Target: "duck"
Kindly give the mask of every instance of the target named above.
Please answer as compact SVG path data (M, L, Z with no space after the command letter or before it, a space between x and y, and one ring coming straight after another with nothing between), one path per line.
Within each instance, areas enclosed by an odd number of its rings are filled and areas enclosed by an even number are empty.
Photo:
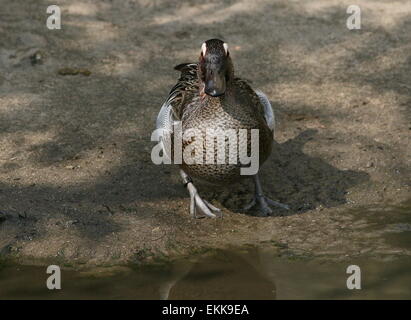
M198 63L185 63L177 65L175 69L180 72L180 77L161 107L156 120L156 129L161 132L159 139L163 153L171 159L178 160L172 150L180 143L183 156L180 162L174 161L180 168L180 175L190 197L190 213L194 218L209 217L214 218L223 216L221 210L200 196L195 184L196 180L209 182L217 187L231 185L246 177L253 178L255 190L253 199L242 211L254 210L257 216L268 216L273 214L272 206L289 210L288 206L264 195L259 175L260 167L268 158L272 152L274 139L275 118L273 109L267 96L261 90L254 90L247 81L235 76L233 63L227 43L220 39L210 39L202 43ZM243 175L246 167L239 154L241 150L248 155L253 147L252 131L259 133L255 139L258 169ZM227 138L221 139L215 138L209 139L207 135L210 131L219 134L228 132L235 135L233 141L239 143L232 151L228 145L218 145L227 142ZM174 140L177 136L181 138L181 142ZM221 150L220 162L216 161ZM185 135L193 131L196 135ZM194 148L193 143L202 148ZM245 132L241 141L241 132ZM203 159L214 160L208 162Z

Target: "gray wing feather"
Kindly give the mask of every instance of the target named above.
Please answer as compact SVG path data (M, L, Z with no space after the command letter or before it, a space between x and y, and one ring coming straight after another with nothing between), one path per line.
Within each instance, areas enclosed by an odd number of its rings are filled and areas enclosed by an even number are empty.
M165 147L164 146L165 143L171 143L170 139L172 138L173 132L173 126L179 116L183 96L184 98L184 93L191 91L198 91L198 87L196 83L197 75L197 64L189 63L182 63L174 68L182 72L180 78L176 84L171 90L167 99L163 104L156 119L156 132L154 137L161 145L165 156L169 156Z
M263 92L259 90L255 90L255 91L261 102L264 108L264 117L269 128L274 132L275 126L275 117L274 112L270 103L267 97Z
M160 110L156 120L156 129L159 129L172 131L173 121L174 123L172 108L171 101L172 101L174 97L170 96L163 104Z
M171 102L175 97L175 95L170 95L167 100L163 103L156 120L156 131L155 138L161 145L164 153L166 157L170 157L172 155L166 154L166 148L164 147L164 143L168 143L171 141L165 141L171 139L173 131L173 125L174 121L172 106Z

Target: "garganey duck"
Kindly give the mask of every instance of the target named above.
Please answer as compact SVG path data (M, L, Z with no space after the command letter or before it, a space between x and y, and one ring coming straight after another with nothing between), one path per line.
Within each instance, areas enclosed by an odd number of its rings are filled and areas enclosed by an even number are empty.
M182 139L181 148L183 155L187 152L198 157L202 160L206 159L207 150L211 152L212 159L215 160L219 142L215 145L213 140L206 140L206 130L217 130L214 132L226 132L230 129L234 131L240 142L239 133L242 129L247 129L246 152L250 153L251 144L250 131L258 128L258 161L260 166L272 152L274 125L274 114L268 98L260 91L254 91L246 81L239 78L234 77L234 70L227 44L220 39L211 39L202 44L199 60L198 64L190 63L180 64L174 68L182 73L177 84L172 88L157 117L157 129L161 130L160 141L163 152L173 158L171 150L176 150L172 147L166 148L164 143L169 140L175 147L176 123L181 123L181 136L190 130L195 129L198 134L186 139ZM241 168L245 166L239 161L221 163L210 163L187 161L185 157L180 163L180 173L191 199L190 210L191 215L195 217L207 216L212 217L221 216L221 210L200 197L192 179L198 179L218 184L230 184L245 176L241 174ZM248 210L256 206L259 216L266 216L272 214L271 204L288 210L288 206L267 198L263 193L258 172L252 175L255 186L255 195L251 203L243 209ZM204 147L199 154L187 147L196 139ZM229 149L224 145L223 150L223 158L230 160ZM237 150L240 154L241 143Z

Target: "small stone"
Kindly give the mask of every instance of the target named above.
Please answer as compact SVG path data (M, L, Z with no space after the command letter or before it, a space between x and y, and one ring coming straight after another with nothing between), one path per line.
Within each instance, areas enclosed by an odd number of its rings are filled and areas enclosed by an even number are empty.
M374 163L373 162L369 162L366 164L366 168L369 168L374 167Z
M30 59L30 61L33 66L35 65L42 64L43 62L43 56L40 51L37 51L29 57Z

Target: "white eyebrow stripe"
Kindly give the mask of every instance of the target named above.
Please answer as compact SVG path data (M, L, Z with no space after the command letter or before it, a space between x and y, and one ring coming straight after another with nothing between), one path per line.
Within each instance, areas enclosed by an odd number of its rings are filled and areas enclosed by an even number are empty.
M228 52L228 45L225 43L223 43L223 45L226 55Z

